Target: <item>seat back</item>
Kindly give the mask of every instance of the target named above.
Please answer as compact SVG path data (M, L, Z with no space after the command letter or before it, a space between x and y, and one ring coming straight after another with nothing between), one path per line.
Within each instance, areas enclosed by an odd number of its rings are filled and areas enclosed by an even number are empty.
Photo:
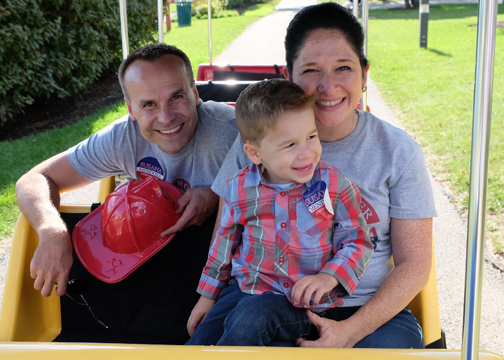
M273 78L283 78L283 70L285 66L273 64L274 65L219 65L204 63L198 67L197 81L221 81L226 80L247 81L258 81Z
M237 100L240 94L246 87L255 82L253 81L197 81L196 86L200 98L204 101L208 101L210 100L218 102L229 103L235 103Z

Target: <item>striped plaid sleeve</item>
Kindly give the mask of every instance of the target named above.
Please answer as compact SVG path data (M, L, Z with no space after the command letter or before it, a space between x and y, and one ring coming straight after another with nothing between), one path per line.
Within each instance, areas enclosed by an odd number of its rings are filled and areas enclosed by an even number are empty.
M360 210L360 192L356 186L346 177L340 174L338 175L338 188L340 197L336 199L335 210L335 221L337 225L334 231L333 240L333 250L335 254L332 260L326 263L323 267L321 271L335 277L348 293L351 295L357 286L369 262L374 251L374 248L369 235L369 229L366 221Z
M204 268L198 285L197 292L206 297L212 299L217 299L221 291L226 287L231 275L231 262L234 252L241 241L242 237L243 226L235 221L239 216L231 206L233 186L229 180L226 195L224 198L224 205L220 225L213 243L210 250L207 262Z

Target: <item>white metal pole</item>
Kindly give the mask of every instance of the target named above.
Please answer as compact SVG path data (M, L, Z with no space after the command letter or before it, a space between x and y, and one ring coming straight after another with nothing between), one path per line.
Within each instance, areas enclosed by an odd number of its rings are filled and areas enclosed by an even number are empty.
M479 353L479 345L482 283L483 274L487 185L488 153L490 138L492 99L493 77L496 30L496 19L498 7L497 0L480 0L479 2L474 100L473 109L473 119L469 200L467 252L464 316L462 347L462 360L478 359Z
M353 14L358 20L358 11L359 7L358 0L353 0Z
M212 52L212 40L211 21L211 0L207 0L208 12L208 32L209 52L209 62L211 66L213 61Z
M127 17L126 0L119 0L120 9L121 31L122 46L123 54L123 59L126 59L129 53L129 45L128 30Z
M362 12L361 10L362 18L362 24L364 32L364 42L363 51L367 59L367 55L368 33L368 27L369 11L368 0L362 0ZM363 111L367 111L367 91L363 91L361 97L361 110Z
M164 3L163 5L163 0L158 0L157 4L158 12L158 26L159 42L160 44L164 43L164 22L163 9Z

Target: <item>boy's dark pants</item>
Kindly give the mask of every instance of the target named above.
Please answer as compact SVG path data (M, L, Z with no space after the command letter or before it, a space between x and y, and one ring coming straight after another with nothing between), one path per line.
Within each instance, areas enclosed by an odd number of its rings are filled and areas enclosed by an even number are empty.
M252 295L241 292L237 280L231 280L229 286L222 291L218 302L214 305L202 324L198 325L193 335L186 345L258 346L294 346L294 342L300 337L305 337L315 340L318 336L316 329L312 326L305 309L294 307L285 296L269 292L258 295ZM368 348L420 348L424 347L422 333L417 321L407 307L390 321L372 334L358 343L355 347ZM338 321L345 320L354 314L361 307L338 307L317 314L325 318Z

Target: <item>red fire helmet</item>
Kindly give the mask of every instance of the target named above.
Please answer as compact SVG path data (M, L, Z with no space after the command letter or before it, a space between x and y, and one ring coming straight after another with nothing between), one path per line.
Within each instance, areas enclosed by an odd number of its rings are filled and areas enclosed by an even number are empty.
M176 234L162 238L161 233L176 223L182 215L175 214L177 201L181 196L180 191L172 184L151 177L145 180L132 180L118 188L108 196L105 202L76 225L73 231L73 240L75 252L88 271L100 280L109 283L115 283L121 281L166 245Z

